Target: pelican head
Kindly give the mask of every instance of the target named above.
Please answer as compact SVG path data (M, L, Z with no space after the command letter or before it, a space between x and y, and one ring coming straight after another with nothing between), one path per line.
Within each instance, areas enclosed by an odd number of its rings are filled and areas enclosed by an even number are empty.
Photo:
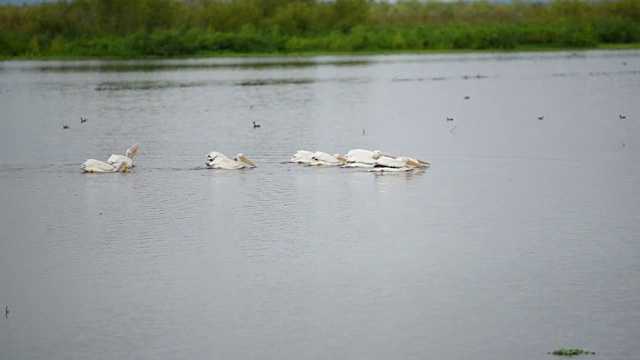
M135 156L137 152L139 145L138 143L135 143L131 148L127 149L127 150L125 154L128 158L133 159Z
M431 166L428 162L409 157L398 157L397 160L400 160L404 162L408 165L415 168L423 168Z
M243 163L255 168L256 167L258 167L255 164L242 153L238 153L234 159L235 161Z

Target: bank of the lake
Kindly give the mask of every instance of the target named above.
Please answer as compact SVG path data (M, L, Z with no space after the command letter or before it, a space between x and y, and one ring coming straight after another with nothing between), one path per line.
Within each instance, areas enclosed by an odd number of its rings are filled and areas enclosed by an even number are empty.
M12 59L79 58L157 58L244 55L251 54L287 55L298 54L330 54L474 51L597 49L614 47L640 48L640 3L629 0L604 2L572 1L557 1L545 4L537 3L494 4L486 2L454 3L406 1L394 4L384 3L370 3L363 0L340 0L333 2L307 1L303 3L288 0L276 1L259 0L230 2L216 1L194 2L135 0L114 4L101 0L86 0L19 6L0 6L0 57Z

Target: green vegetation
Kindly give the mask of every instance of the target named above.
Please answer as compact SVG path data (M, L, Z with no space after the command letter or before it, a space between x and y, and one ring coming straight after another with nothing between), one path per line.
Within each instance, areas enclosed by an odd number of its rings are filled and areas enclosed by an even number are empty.
M369 0L74 0L25 6L0 5L0 57L115 57L120 58L151 57L203 56L220 54L419 51L430 50L494 50L610 47L615 46L637 47L640 42L640 0L606 0L595 2L590 1L560 0L549 3L518 2L503 4L484 1L454 2L403 0L394 4Z
M554 351L553 351L552 355L564 356L568 356L583 355L595 354L595 352L592 352L580 349L574 348L567 349L561 348L563 349L558 349Z

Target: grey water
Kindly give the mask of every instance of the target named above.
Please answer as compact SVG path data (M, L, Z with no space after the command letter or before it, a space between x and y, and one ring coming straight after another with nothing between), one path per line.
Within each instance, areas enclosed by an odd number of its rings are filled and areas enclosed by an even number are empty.
M583 51L575 52L191 59L146 61L0 61L0 304L11 312L0 318L0 359L547 359L556 348L574 347L596 352L594 359L636 359L640 351L640 51ZM431 162L429 170L380 174L354 169L305 167L286 162L299 149L343 154L354 148L379 149L397 156L411 156ZM83 174L78 166L87 158L106 160L113 152L121 154L136 141L141 145L130 173ZM240 171L208 170L204 165L206 153L216 150L232 156L241 151L259 167Z

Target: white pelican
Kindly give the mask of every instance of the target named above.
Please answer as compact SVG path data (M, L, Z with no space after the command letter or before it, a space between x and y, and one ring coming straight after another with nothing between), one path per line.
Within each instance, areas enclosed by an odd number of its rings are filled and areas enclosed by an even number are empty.
M383 152L379 150L372 151L363 149L353 149L348 152L346 156L347 161L344 167L372 167L376 164L376 160L382 156L393 158L394 157Z
M138 143L135 143L132 147L126 150L125 155L122 155L112 154L107 161L108 163L113 165L120 162L127 161L132 161L136 154L138 149L139 145Z
M376 160L376 164L368 171L389 172L389 171L393 172L410 171L416 168L424 168L425 166L411 158L406 157L390 158L392 157L381 156Z
M217 152L213 152L208 154L207 153L205 165L209 168L216 169L228 169L226 170L242 169L248 167L258 167L242 153L237 154L234 159L230 159L223 154Z
M316 151L312 157L312 161L308 164L316 166L335 166L344 164L347 160L346 158L338 154L331 155L325 152Z
M126 172L130 170L132 166L131 160L129 159L113 164L114 165L98 160L92 159L88 159L81 165L81 169L85 172L90 173L101 173L122 172Z
M289 162L295 163L308 164L314 161L313 157L315 153L310 151L304 150L298 150L292 157Z

